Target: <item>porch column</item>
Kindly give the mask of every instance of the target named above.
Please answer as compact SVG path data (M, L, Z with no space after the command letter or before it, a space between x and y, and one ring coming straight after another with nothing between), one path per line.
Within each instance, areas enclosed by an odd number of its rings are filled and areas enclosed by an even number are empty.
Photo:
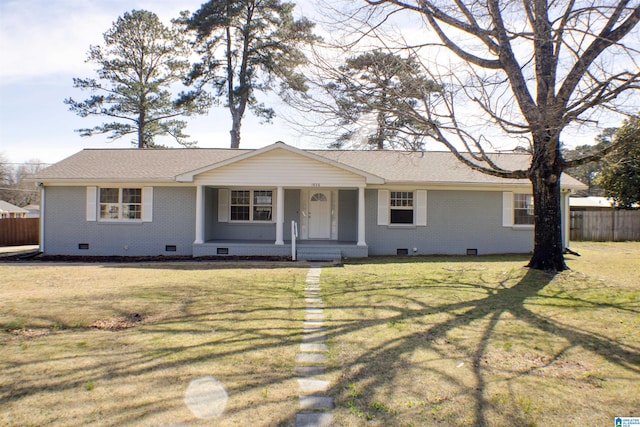
M196 188L196 210L195 233L195 237L194 244L200 244L204 243L204 191L202 185L198 185Z
M358 221L357 244L359 246L366 246L365 235L365 187L358 187Z
M277 200L276 213L276 238L275 245L284 245L283 235L284 225L284 190L282 186L278 186L277 189L276 202Z

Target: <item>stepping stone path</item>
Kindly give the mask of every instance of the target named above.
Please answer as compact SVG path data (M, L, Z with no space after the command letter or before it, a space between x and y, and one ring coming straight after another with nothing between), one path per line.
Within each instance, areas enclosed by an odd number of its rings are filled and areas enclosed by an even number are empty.
M333 421L334 397L323 395L329 388L329 381L325 379L327 358L326 353L328 349L326 342L326 335L327 331L324 324L324 304L320 295L320 278L321 268L311 268L306 276L305 300L306 306L302 341L296 360L295 374L300 376L297 380L299 385L300 399L300 411L296 417L296 427L327 427L332 425Z

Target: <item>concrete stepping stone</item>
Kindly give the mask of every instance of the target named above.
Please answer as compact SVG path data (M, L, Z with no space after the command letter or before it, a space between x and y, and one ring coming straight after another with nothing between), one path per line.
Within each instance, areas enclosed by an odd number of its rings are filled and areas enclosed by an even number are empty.
M297 414L295 427L329 427L333 425L333 415L330 413L314 412L306 413L302 412Z
M326 392L329 387L329 381L327 380L310 379L304 378L299 378L297 379L300 391L307 393Z
M298 375L309 376L317 376L326 374L326 368L323 366L296 366L294 369L294 373Z
M296 363L301 364L323 364L327 362L327 355L320 353L299 353L296 357Z
M300 351L303 352L324 352L328 351L328 347L326 344L320 343L301 343L300 346Z
M324 325L324 321L320 320L307 320L303 322L303 328L318 328L323 326Z
M309 334L307 334L303 335L302 340L307 342L314 341L327 341L327 336L323 334L313 333Z
M300 396L300 409L310 409L327 410L335 409L334 398L329 396L322 396L314 395L310 396Z
M330 411L335 408L335 402L333 397L321 394L328 390L330 381L316 378L326 374L327 355L328 349L325 322L324 304L320 290L320 275L322 271L320 267L313 267L308 272L306 279L306 286L304 290L305 310L305 318L303 324L303 334L296 360L297 365L294 369L295 374L304 378L297 378L300 394L299 403L301 411L296 416L295 427L329 427L333 425L334 416Z
M307 313L305 316L305 320L323 320L325 319L325 315L322 313Z

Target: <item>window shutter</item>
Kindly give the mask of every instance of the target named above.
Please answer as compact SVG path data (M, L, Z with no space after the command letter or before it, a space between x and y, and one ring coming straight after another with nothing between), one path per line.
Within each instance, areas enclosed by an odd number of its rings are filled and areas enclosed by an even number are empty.
M142 187L142 222L152 222L153 210L153 187Z
M416 225L419 226L427 226L427 190L416 190Z
M509 227L513 226L513 192L503 192L502 209L502 223L503 227Z
M218 222L229 222L229 189L218 189Z
M86 221L97 221L97 187L91 186L86 188Z
M389 225L389 197L390 193L389 190L378 190L378 211L377 220L378 218L377 225Z

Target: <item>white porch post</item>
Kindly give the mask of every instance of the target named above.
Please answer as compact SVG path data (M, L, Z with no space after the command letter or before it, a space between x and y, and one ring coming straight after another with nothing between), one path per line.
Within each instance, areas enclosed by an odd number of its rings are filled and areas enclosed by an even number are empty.
M284 225L284 190L282 186L278 186L277 189L276 202L277 200L276 213L276 238L275 245L284 245L283 235Z
M366 246L365 235L365 187L358 187L358 221L357 244L359 246Z
M195 233L195 237L194 244L200 244L204 243L204 193L202 184L196 187L196 210Z

